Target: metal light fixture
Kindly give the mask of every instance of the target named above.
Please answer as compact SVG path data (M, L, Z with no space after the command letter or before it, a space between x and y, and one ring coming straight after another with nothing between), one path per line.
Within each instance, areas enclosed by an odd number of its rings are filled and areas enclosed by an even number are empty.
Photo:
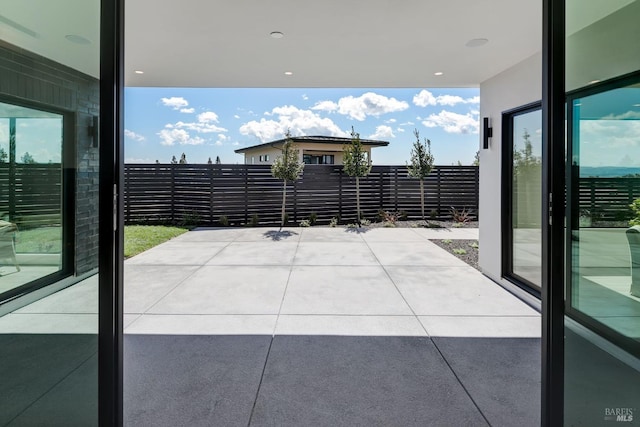
M490 122L489 117L484 117L483 120L483 149L488 149L489 147L489 140L492 136L492 127L490 126Z

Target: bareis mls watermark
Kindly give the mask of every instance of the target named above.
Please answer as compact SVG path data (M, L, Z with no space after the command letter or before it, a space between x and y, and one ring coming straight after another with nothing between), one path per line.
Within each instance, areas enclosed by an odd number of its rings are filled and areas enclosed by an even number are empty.
M634 418L633 416L634 410L633 408L604 408L604 421L627 422L632 422Z

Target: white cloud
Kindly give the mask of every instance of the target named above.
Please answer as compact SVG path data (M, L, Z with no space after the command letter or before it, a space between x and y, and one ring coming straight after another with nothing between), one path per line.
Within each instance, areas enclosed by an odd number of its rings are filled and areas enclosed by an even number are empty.
M316 103L312 108L311 106L311 110L322 111L332 112L337 110L338 108L338 104L332 101L326 100L325 101L321 101Z
M192 138L188 132L183 129L177 129L175 128L171 129L169 128L161 130L158 134L161 140L161 145L165 145L170 146L177 144L184 145L199 145L204 144L205 140L202 138L197 136Z
M440 95L436 97L428 90L421 90L413 99L413 103L417 106L423 107L439 105L454 106L458 104L477 104L481 101L478 95L470 98L463 98L459 96L451 95Z
M413 104L420 107L425 107L429 105L436 105L436 99L430 91L426 90L422 90L413 97Z
M401 123L400 126L414 125L416 123L409 121L403 123Z
M393 133L393 129L390 127L385 125L381 125L376 127L376 132L368 137L372 139L391 138L395 138L395 134Z
M223 142L219 140L217 141L216 141L214 145L217 146L222 146L223 144Z
M386 119L384 123L390 124L398 122L397 121L397 120L393 118L387 120Z
M136 141L140 141L140 142L145 140L145 137L130 130L126 129L124 131L124 135L125 137Z
M396 131L399 132L405 132L405 129L404 129L400 127L396 128Z
M479 123L477 117L469 113L467 114L460 114L444 110L437 114L432 114L423 121L422 124L427 127L441 127L444 131L448 133L465 134L478 133Z
M218 123L218 115L214 112L208 111L203 113L202 113L197 116L199 122L206 123L213 122Z
M236 141L231 144L234 146L238 146L241 144L237 141Z
M181 108L180 111L182 113L186 113L190 114L195 112L195 108Z
M383 114L405 110L409 108L408 102L400 101L394 98L390 98L372 92L368 92L358 97L349 96L341 98L338 102L338 113L346 115L355 120L362 121L368 116L372 116L377 117Z
M155 163L155 160L153 160L149 158L138 158L129 157L125 158L125 163Z
M237 115L232 116L236 119L240 119L240 116L236 114Z
M197 122L187 122L179 121L174 124L169 124L165 125L165 128L170 129L185 129L190 131L194 131L198 133L220 133L229 131L228 130L213 123L218 123L218 115L214 112L208 111L197 115Z
M303 94L302 97L303 100L308 100L309 98L307 94Z
M179 110L182 108L186 108L189 104L187 100L182 97L171 97L169 98L162 98L161 101L165 107L166 106L167 106L175 110Z
M231 139L232 138L226 135L221 133L222 134L218 134L218 140L222 141L226 141Z
M340 129L331 119L322 117L310 110L302 110L294 106L290 105L272 108L270 115L275 118L267 120L263 118L258 121L253 120L242 125L239 130L242 135L254 135L263 142L282 138L288 129L290 130L292 135L298 136L303 135L325 135L346 137L349 134Z

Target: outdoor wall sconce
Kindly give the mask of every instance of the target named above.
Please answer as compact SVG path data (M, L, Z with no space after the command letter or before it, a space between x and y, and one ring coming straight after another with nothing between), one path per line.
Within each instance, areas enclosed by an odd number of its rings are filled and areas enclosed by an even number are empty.
M489 118L490 117L484 117L483 120L483 149L488 149L489 147L489 140L492 136L492 127L490 127Z
M98 148L99 132L99 116L92 116L90 124L88 127L88 135L91 140L89 146L93 148Z

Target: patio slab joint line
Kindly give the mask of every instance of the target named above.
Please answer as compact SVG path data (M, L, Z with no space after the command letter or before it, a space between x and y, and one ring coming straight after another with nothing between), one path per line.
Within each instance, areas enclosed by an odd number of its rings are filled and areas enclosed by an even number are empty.
M266 355L264 364L262 370L259 383L256 392L249 419L246 427L250 427L251 425L258 399L261 388L266 370L267 365L274 338L272 334L270 341L269 347Z

